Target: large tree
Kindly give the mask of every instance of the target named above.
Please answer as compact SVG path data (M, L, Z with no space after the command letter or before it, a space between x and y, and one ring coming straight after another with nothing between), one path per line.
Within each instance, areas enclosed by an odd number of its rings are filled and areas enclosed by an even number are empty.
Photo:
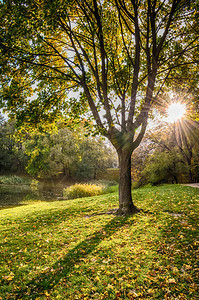
M92 115L94 125L96 130L108 138L116 149L118 154L120 171L119 186L119 205L118 214L130 214L139 210L132 203L131 188L131 154L139 145L145 133L148 118L152 105L158 100L164 85L174 78L184 76L184 65L190 70L192 64L194 73L196 69L197 59L196 53L198 45L198 1L178 0L114 0L110 1L98 0L5 0L0 2L2 24L0 33L2 96L8 108L21 120L32 123L37 123L42 120L52 119L65 111L75 120L81 114L88 119ZM35 101L30 97L34 88L37 95Z

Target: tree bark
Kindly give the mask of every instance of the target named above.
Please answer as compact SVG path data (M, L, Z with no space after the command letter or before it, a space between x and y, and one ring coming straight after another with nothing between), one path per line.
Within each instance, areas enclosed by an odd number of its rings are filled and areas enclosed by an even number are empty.
M118 154L119 160L119 207L116 214L119 215L130 215L139 212L139 209L133 204L131 190L131 152L129 153L125 153L123 152Z
M188 160L187 158L188 170L188 177L189 183L192 183L193 181L193 177L191 169L191 159Z

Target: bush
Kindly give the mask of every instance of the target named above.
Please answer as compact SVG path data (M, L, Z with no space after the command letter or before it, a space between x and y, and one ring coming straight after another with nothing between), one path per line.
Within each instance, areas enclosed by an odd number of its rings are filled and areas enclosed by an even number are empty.
M28 185L30 184L30 180L28 180L24 178L14 175L12 176L0 176L0 184L16 185Z
M94 196L98 195L103 194L104 188L105 187L101 185L89 184L77 184L73 185L64 189L63 192L63 196L67 198L68 199L73 199L77 198Z
M138 189L140 187L139 182L138 180L138 182L136 181L137 182L132 182L132 189Z

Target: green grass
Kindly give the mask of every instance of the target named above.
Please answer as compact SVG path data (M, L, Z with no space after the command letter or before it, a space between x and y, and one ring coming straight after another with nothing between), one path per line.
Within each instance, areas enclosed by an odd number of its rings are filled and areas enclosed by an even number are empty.
M108 214L98 214L117 207L118 203L117 193L65 201L45 202L3 210L0 211L0 299L101 299L190 299L194 300L198 298L197 287L198 274L197 263L198 236L197 225L199 189L177 185L167 185L159 187L151 187L134 190L133 195L135 204L144 210L142 213L128 217L118 217Z

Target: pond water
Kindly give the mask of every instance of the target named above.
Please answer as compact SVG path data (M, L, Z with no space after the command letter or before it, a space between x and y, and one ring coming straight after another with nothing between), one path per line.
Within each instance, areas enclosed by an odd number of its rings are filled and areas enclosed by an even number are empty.
M38 189L31 189L30 186L22 185L0 185L0 209L14 206L23 205L31 202L32 201L51 201L59 199L63 196L63 190L64 186L60 185L53 185L48 184L40 186Z

